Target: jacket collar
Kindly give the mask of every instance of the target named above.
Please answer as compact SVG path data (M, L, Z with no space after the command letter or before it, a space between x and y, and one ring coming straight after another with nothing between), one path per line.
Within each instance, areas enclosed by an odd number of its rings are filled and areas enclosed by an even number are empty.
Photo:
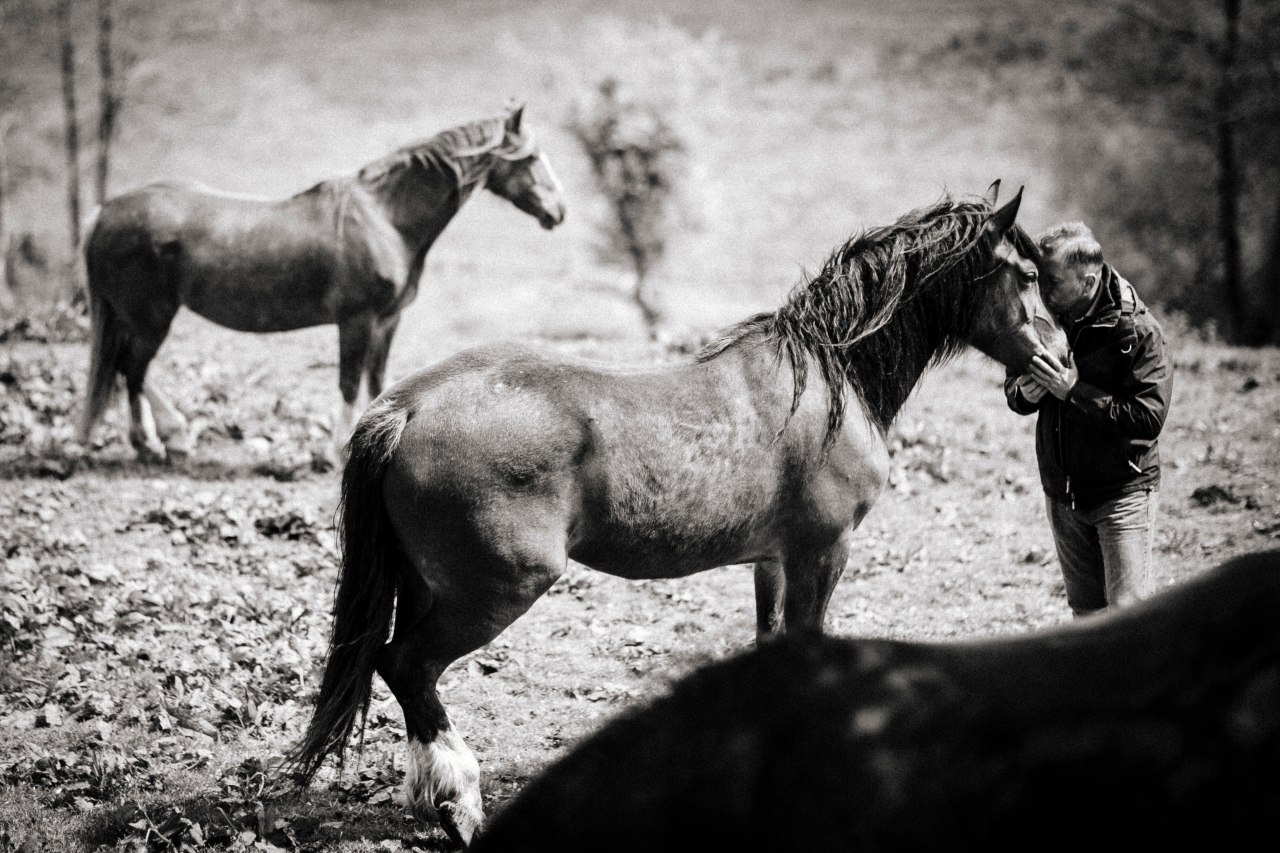
M1102 267L1102 278L1093 303L1083 316L1072 325L1073 329L1095 324L1114 325L1125 312L1126 301L1129 307L1128 313L1135 313L1138 308L1132 286L1108 264L1104 263Z

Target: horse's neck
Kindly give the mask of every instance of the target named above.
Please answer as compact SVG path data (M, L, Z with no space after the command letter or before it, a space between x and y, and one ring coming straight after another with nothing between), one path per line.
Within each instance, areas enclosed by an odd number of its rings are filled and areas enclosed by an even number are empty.
M396 177L370 192L380 204L387 219L397 231L406 245L415 253L425 251L444 229L460 208L463 201L454 175L446 170L420 164L404 167Z
M883 429L887 430L912 394L945 342L941 339L921 346L902 346L906 333L904 327L911 319L900 312L883 327L856 344L846 357L849 381L868 405L873 417ZM910 334L916 334L919 330L912 330Z

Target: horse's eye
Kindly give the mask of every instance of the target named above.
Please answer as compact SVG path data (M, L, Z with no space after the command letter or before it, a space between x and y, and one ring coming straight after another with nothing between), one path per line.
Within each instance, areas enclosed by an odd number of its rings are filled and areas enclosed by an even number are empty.
M1039 276L1037 271L1033 269L1029 271L1020 271L1021 278L1024 282L1031 283L1038 281Z

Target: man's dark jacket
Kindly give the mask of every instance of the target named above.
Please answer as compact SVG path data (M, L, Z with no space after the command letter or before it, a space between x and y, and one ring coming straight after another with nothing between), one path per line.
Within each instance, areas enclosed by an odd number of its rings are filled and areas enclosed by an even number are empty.
M1004 387L1010 409L1023 415L1039 411L1036 444L1042 485L1049 496L1084 510L1131 491L1159 486L1160 468L1157 440L1167 415L1172 389L1172 367L1160 326L1129 284L1107 264L1103 266L1100 296L1085 316L1067 329L1068 340L1080 378L1064 402L1047 392L1038 403L1029 402L1017 387L1017 375L1007 374Z

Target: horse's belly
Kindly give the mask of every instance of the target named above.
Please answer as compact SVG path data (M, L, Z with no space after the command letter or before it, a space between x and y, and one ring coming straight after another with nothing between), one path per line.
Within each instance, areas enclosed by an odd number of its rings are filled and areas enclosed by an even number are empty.
M318 300L309 302L291 298L274 299L255 294L242 299L233 296L184 298L184 304L202 317L227 328L245 332L271 332L286 331L333 323L337 320L327 302Z
M191 270L183 283L181 298L186 306L208 320L239 331L256 332L284 331L335 322L334 308L328 294L331 275L322 269L283 270L233 266L224 270Z
M766 497L770 489L762 487L736 496L722 486L706 488L696 495L675 493L619 496L613 495L611 500L585 500L580 533L571 543L569 556L580 563L614 575L634 579L685 576L716 567L750 561L768 556L776 549L776 514Z

